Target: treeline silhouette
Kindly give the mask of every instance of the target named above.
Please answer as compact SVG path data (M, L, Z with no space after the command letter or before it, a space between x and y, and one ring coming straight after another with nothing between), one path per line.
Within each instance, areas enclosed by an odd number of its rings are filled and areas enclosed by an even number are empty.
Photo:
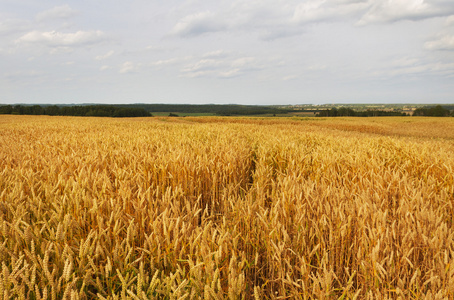
M214 104L204 104L200 105L184 104L131 104L132 107L142 108L152 113L155 112L178 113L184 114L185 113L208 114L213 114L222 116L245 115L277 114L284 114L289 112L289 110L282 109L270 106L241 105L235 104L220 105Z
M340 107L342 108L333 108L329 110L325 110L319 111L316 115L316 116L323 117L338 117L349 116L362 117L385 116L407 116L407 114L402 112L394 111L374 110L356 111L350 108Z
M288 113L288 110L280 109L275 107L267 106L239 105L216 105L212 104L204 105L154 104L132 104L128 105L10 105L0 106L0 114L36 115L67 116L87 116L110 117L139 117L152 116L152 113L169 113L173 116L178 116L173 113L181 113L210 114L222 116L247 115L280 114Z
M415 110L413 115L416 116L430 116L441 117L454 116L454 111L451 112L449 109L444 107L440 105L435 105L437 106L419 108Z
M195 114L210 114L222 116L249 115L267 115L286 114L292 110L278 108L274 106L233 105L220 105L210 104L202 105L168 104L140 104L118 105L94 105L6 105L0 106L0 114L31 115L72 116L122 117L147 117L152 116L152 113L169 113L169 116L179 116L175 113L184 114L192 113ZM308 111L315 112L317 117L343 117L347 116L362 117L387 116L407 116L405 112L382 110L369 110L359 111L346 107L337 108L336 107L326 110L306 110ZM454 116L454 107L450 106L446 106L436 105L419 108L414 111L414 116L435 116L439 117L450 116Z
M152 116L148 111L142 108L134 107L127 107L111 105L62 106L55 105L49 106L31 105L33 106L21 105L6 105L4 106L0 106L0 114L29 115L39 115L62 116L86 116L109 117L147 117Z

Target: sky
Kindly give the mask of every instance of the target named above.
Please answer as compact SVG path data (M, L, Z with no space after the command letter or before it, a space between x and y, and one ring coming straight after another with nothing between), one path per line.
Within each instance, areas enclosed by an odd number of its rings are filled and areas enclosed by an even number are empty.
M131 0L127 1L105 0L54 1L50 0L0 0L0 104L33 103L75 104L82 103L133 103L238 104L268 105L277 104L385 103L454 103L454 0L241 0Z

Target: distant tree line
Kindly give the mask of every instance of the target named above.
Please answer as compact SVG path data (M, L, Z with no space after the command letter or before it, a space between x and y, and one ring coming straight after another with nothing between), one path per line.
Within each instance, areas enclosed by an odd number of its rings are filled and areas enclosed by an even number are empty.
M284 114L289 112L289 110L281 109L275 107L269 106L239 105L217 105L213 104L201 105L167 104L131 104L127 105L10 105L0 106L0 114L40 115L80 116L131 117L138 117L149 116L153 113L161 112L172 113L172 116L176 116L175 112L183 114L188 113L202 113L223 116L245 115L280 114Z
M450 111L449 109L444 107L440 105L435 105L437 106L419 108L414 111L413 116L428 116L441 117L454 116L454 111Z
M362 117L385 116L407 116L407 114L402 112L394 111L374 110L356 111L350 108L340 107L342 108L333 108L329 110L323 110L318 112L316 116L323 117L340 117L349 116Z
M174 112L183 114L188 113L205 113L223 116L248 115L267 115L285 114L293 110L279 108L272 106L234 105L217 105L213 104L199 105L161 104L132 104L128 105L6 105L0 106L0 114L33 115L72 116L122 117L145 117L152 116L152 112L170 113L169 116L179 116ZM359 111L346 107L335 108L324 110L310 110L320 117L340 117L349 116L362 117L385 116L406 116L407 114L399 111L377 110L372 109ZM419 108L414 111L414 116L454 116L454 107L437 105L428 107Z
M133 104L130 106L142 108L150 112L163 112L172 113L177 112L182 114L187 113L196 113L213 114L222 116L245 115L277 114L284 114L289 112L289 110L282 109L270 106L243 105L231 104L226 105L206 104L201 105L181 104Z
M62 116L86 116L109 117L148 117L152 115L146 110L142 108L132 107L126 107L111 105L102 105L70 106L60 106L54 105L50 106L30 105L32 106L24 105L6 105L4 106L0 106L0 114L27 115L39 115Z

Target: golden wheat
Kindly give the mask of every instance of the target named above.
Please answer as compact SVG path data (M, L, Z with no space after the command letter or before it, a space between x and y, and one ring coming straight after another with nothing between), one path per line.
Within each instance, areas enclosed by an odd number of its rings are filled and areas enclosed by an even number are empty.
M0 116L0 299L242 299L454 299L454 293L454 123L453 119L419 118L264 119L242 118L176 118L118 119L29 116Z

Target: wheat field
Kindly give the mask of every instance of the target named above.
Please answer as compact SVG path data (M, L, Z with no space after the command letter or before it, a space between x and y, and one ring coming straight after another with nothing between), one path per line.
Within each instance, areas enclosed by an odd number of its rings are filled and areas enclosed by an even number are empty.
M454 118L343 118L335 119L223 118L209 117L123 119L2 115L0 122L0 299L449 299L454 299Z

